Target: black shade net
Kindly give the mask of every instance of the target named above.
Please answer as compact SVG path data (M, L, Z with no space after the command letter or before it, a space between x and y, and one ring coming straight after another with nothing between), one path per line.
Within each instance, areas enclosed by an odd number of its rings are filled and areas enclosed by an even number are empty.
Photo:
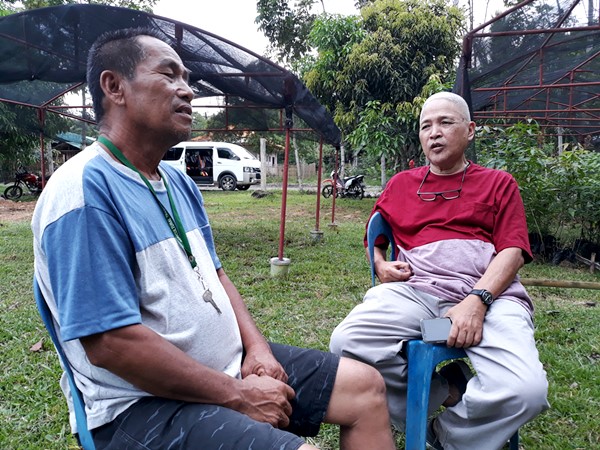
M179 54L187 68L191 70L190 83L197 98L221 96L238 99L238 103L256 107L289 109L327 142L336 146L340 144L341 135L331 116L295 75L267 59L223 38L186 24L140 11L107 6L106 5L69 5L37 9L0 18L0 101L37 107L50 106L55 99L85 84L86 61L89 48L99 35L108 30L135 27L153 28L164 35L165 41L171 44Z
M557 132L581 137L600 133L600 28L598 24L598 0L530 0L523 2L511 12L492 21L486 26L467 35L455 86L455 92L459 92L470 102L475 119L480 123L488 119L508 123L520 120L532 119L538 121L541 125Z

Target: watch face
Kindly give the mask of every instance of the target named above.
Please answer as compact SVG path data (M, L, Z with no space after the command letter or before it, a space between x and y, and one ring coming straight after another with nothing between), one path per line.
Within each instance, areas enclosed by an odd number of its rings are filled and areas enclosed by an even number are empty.
M472 294L479 296L484 304L490 306L493 302L493 295L488 291L484 289L475 289L471 291L471 293Z
M484 304L489 305L493 302L493 297L491 293L485 290L482 290L481 294L481 298Z

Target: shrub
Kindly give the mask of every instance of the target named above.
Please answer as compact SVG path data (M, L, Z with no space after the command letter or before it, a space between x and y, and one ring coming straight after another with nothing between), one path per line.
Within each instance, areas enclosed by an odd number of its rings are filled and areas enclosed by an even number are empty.
M534 123L519 123L507 128L483 126L479 129L477 146L480 164L507 171L517 179L525 206L530 231L540 236L553 235L560 239L568 230L571 235L595 242L600 242L600 154L585 150L579 145L568 144L561 152L557 152L553 143L544 138L539 126ZM571 239L563 236L563 240Z

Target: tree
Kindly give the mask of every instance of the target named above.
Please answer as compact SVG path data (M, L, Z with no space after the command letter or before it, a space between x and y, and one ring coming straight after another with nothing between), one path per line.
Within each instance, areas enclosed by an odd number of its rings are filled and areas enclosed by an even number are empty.
M367 37L367 33L363 28L361 18L323 15L316 20L309 38L312 45L318 49L318 57L311 62L307 62L303 70L302 77L310 90L333 114L337 125L341 127L343 131L348 131L354 123L353 117L348 118L348 110L352 99L348 96L354 88L360 89L360 86L350 86L351 81L343 73L348 63L348 59L355 46Z
M579 237L596 243L600 242L600 154L585 150L577 144L557 154L553 140L544 137L541 127L534 122L521 122L507 128L486 126L479 127L477 131L481 164L486 166L508 171L514 176L519 185L524 204L530 231L539 235L541 242L544 236L551 235L560 239L561 233L567 230L579 232Z
M291 8L289 0L257 0L257 11L258 15L255 22L269 40L270 44L270 50L274 52L279 60L291 64L301 59L310 49L307 38L316 16L310 11L316 0L299 0L295 2L295 8Z
M15 3L17 3L17 0L0 0L0 17L16 12L16 8Z
M365 0L356 2L356 7L362 7L361 16L343 17L324 13L316 17L310 13L314 0L298 1L294 10L286 0L258 0L257 7L259 14L257 21L282 59L295 61L292 65L300 73L308 88L332 113L337 124L347 136L358 126L360 113L365 109L385 105L382 110L393 116L399 103L413 101L432 74L440 74L444 81L450 78L455 58L459 50L458 38L462 25L462 14L458 8L449 6L445 0ZM408 164L409 144L398 150L403 156L397 160L402 165ZM394 117L379 117L387 124L394 122ZM316 58L308 53L309 48L316 48L318 52ZM362 136L353 141L369 141Z
M28 166L39 164L40 130L39 118L35 109L28 107L6 104L0 104L0 165L13 173L20 166ZM72 125L71 121L55 114L49 114L46 118L44 129L44 136L49 137L68 130Z
M192 115L193 120L192 121L192 130L203 130L208 128L208 117L206 112L202 114L198 112L194 112ZM192 138L200 136L205 132L199 131L192 131Z
M152 12L152 9L158 0L23 0L24 9L29 10L50 6L55 6L69 4L80 4L84 3L91 4L99 4L111 6L121 7L149 12ZM13 3L17 3L14 0Z
M354 148L366 148L370 154L382 157L381 186L385 186L387 179L385 170L385 158L393 160L392 173L397 172L399 168L405 169L409 167L410 161L424 163L424 157L421 151L418 132L419 126L419 117L424 101L431 95L448 89L450 85L441 83L439 76L433 75L423 88L422 92L411 101L401 102L395 105L375 100L367 103L366 107L360 111L357 128L348 135L348 140ZM404 150L398 153L398 149Z
M408 167L412 142L407 136L416 132L413 120L398 120L398 113L406 110L433 75L441 84L453 78L454 63L459 51L459 38L463 30L463 15L459 8L450 6L443 0L376 0L366 5L361 11L361 18L322 17L316 21L311 34L311 40L318 48L318 56L312 67L306 71L303 78L313 94L333 112L335 121L347 137L357 129L351 142L379 154L395 155L401 168ZM382 125L374 129L365 125L361 126L361 121L374 124L380 121ZM371 132L380 134L370 137ZM376 140L379 144L369 145Z

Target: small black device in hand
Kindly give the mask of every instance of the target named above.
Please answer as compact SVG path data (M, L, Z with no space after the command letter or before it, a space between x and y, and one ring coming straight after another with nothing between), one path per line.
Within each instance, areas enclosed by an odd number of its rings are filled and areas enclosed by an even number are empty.
M444 343L447 341L452 323L450 318L444 317L445 318L425 319L421 319L420 324L423 337L423 341L430 343Z

